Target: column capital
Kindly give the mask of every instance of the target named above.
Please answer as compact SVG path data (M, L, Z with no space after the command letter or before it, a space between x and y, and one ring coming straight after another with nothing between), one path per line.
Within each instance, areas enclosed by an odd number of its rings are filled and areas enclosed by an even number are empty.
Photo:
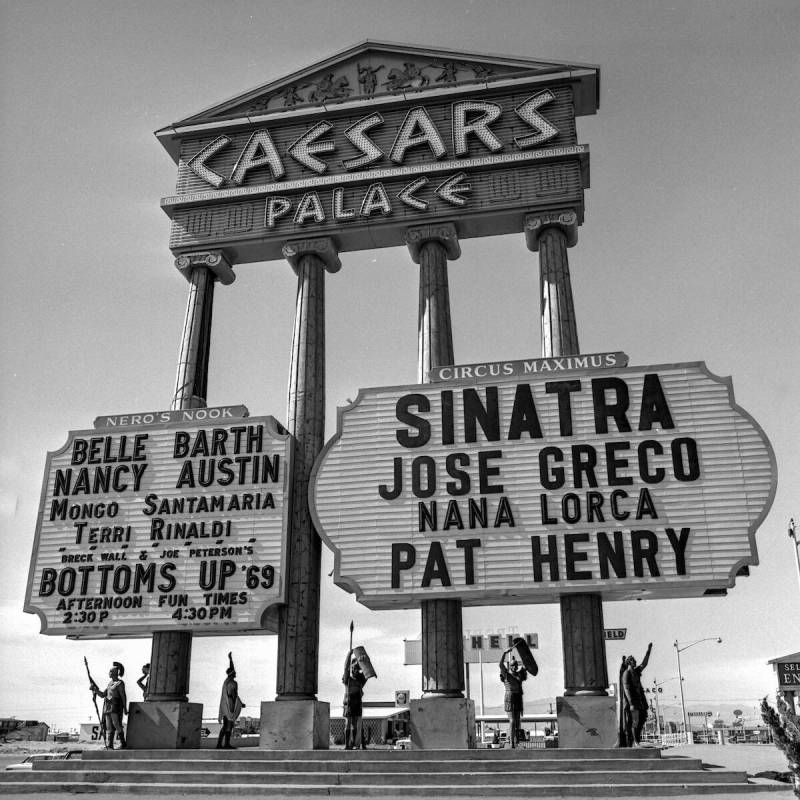
M222 251L214 250L212 251L201 251L183 254L179 255L175 260L175 266L184 276L187 280L191 280L191 275L194 268L199 267L207 267L221 284L228 285L234 282L235 276L231 264Z
M563 209L559 210L549 210L538 213L532 213L525 216L524 221L524 231L528 249L534 252L538 252L539 237L546 228L554 227L560 230L566 235L567 247L572 247L577 243L579 216L574 209Z
M341 265L338 255L338 249L333 239L329 237L320 237L304 239L292 240L285 243L282 248L282 254L297 273L300 258L305 255L314 255L324 262L326 270L331 273L339 272Z
M436 223L408 228L405 233L405 242L409 250L413 263L420 264L420 251L423 244L430 241L438 242L444 246L448 260L453 261L460 257L461 251L456 228L454 223Z

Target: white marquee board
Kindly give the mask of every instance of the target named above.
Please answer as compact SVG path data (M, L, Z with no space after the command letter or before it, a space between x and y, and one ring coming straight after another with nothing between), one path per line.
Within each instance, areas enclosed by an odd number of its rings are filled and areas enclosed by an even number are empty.
M360 390L355 403L339 410L338 430L316 462L310 500L317 528L335 552L335 580L370 608L408 608L432 598L459 597L465 605L551 602L566 592L601 593L605 599L688 597L724 593L746 566L758 563L754 533L772 504L776 482L775 456L763 431L734 401L731 381L712 375L702 363L603 369Z
M266 632L262 620L269 607L284 601L286 538L292 442L273 417L247 417L244 406L97 417L94 430L71 431L63 448L48 454L24 610L39 615L43 633L79 638L150 636L154 631L185 630L200 635Z

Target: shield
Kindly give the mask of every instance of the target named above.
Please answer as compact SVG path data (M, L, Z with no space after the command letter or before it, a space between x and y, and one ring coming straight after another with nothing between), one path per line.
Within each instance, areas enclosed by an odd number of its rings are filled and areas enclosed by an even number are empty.
M538 672L538 666L525 639L518 637L513 640L513 646L517 653L524 667L532 676L536 676Z
M358 646L353 649L353 657L356 658L362 671L366 678L373 678L377 676L369 657L364 647L362 646Z

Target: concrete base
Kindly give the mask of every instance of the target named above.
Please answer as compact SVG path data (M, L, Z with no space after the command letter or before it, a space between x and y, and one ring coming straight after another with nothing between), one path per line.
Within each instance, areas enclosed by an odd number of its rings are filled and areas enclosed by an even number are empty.
M157 702L130 702L127 728L127 749L191 749L200 748L203 704L173 701L159 701Z
M330 745L330 703L314 700L280 700L261 702L261 714L260 747L270 750L328 750Z
M556 698L556 705L559 741L559 748L613 748L619 746L617 706L616 697L600 696L563 696Z
M413 700L409 703L411 749L427 750L440 749L472 749L476 747L475 717L474 700L456 697L442 697Z

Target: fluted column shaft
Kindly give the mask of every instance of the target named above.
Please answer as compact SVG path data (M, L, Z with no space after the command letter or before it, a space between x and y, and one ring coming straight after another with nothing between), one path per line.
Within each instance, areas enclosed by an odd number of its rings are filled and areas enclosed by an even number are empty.
M439 241L427 241L420 247L420 272L418 326L418 378L420 383L426 382L428 371L434 367L454 364L453 340L449 298L449 288L446 250Z
M540 293L542 336L542 356L546 358L578 354L579 350L578 338L568 261L566 234L556 227L548 227L543 230L539 237L540 271Z
M422 689L425 696L435 696L454 697L463 696L464 682L462 607L460 599L440 599L421 602L422 676Z
M173 410L205 407L206 403L213 303L215 282L230 283L235 279L230 265L221 252L212 251L181 256L176 259L176 266L189 280L189 292L180 347L175 389L171 406ZM153 633L147 694L146 701L187 701L189 692L192 634L185 631L173 630Z
M318 684L318 656L320 600L321 541L312 522L308 501L310 475L315 460L324 444L325 398L325 269L338 270L338 260L330 240L308 240L283 249L298 276L295 319L288 391L287 426L294 439L294 454L286 581L287 601L278 612L277 700L316 699Z
M407 232L406 240L413 259L420 267L418 330L418 373L420 382L426 382L429 369L454 364L454 356L448 280L448 255L452 261L460 256L455 226L448 224L413 228ZM464 677L462 619L461 599L440 599L421 602L422 674L422 689L425 696L463 697Z
M541 335L543 357L560 357L579 353L578 335L569 269L567 249L577 242L577 216L571 209L528 216L525 221L525 232L529 249L539 252L540 265ZM564 664L565 695L605 695L608 683L604 633L602 598L599 593L563 594L560 599Z
M195 267L191 273L189 294L180 349L175 392L172 402L172 409L203 408L206 404L209 354L215 279L214 275L207 267Z
M607 695L608 677L605 646L602 595L593 593L562 595L560 599L564 664L565 695Z

